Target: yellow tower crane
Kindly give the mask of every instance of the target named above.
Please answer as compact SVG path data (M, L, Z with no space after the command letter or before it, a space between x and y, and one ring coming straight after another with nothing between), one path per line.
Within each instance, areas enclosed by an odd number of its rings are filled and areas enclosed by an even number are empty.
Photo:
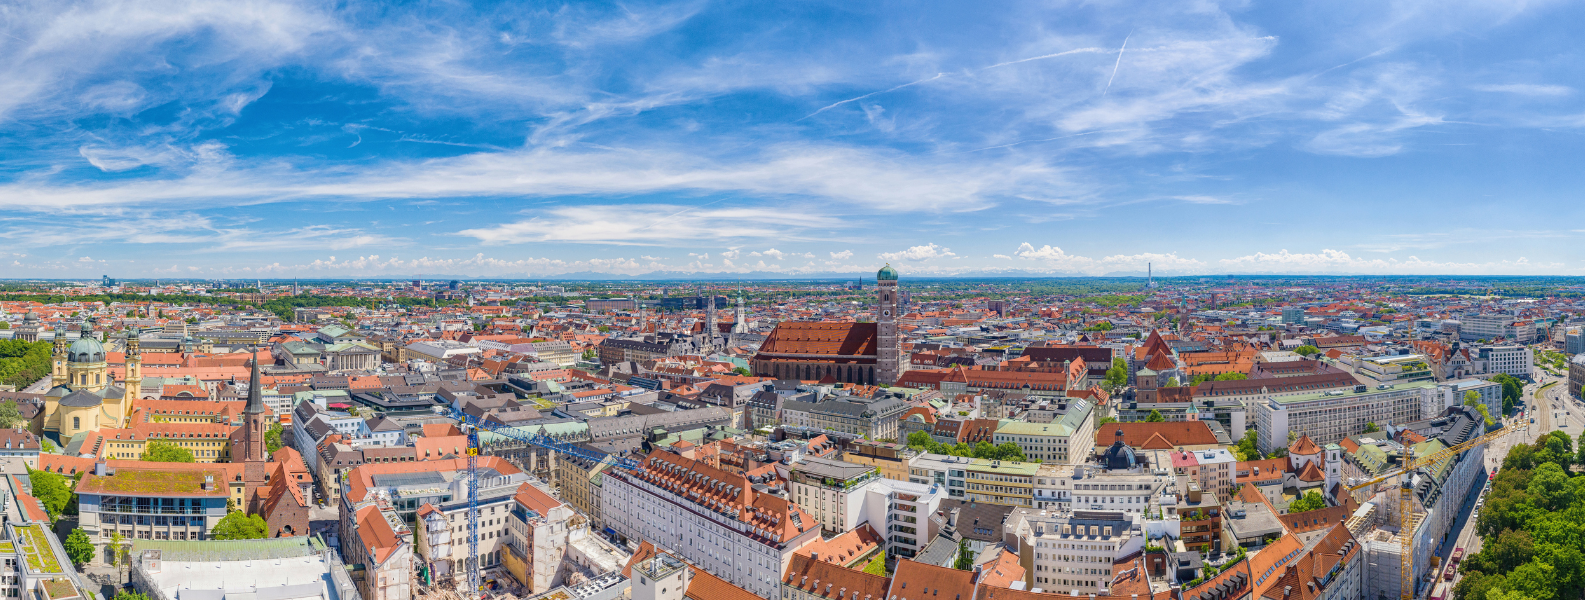
M1482 436L1419 458L1413 458L1408 444L1403 445L1403 458L1399 468L1389 471L1367 481L1345 488L1350 494L1402 476L1403 480L1399 483L1400 549L1401 553L1400 576L1401 600L1414 600L1415 592L1413 581L1413 534L1416 523L1412 508L1414 486L1411 474L1416 470L1457 456L1468 450L1484 445L1513 433L1527 431L1527 423L1516 426L1505 427ZM1483 475L1486 469L1482 466Z

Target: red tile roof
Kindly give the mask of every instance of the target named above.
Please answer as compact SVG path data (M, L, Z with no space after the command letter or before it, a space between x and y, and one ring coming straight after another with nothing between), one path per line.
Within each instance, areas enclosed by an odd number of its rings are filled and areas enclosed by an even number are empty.
M759 349L760 355L791 354L805 354L831 356L874 357L877 353L877 323L813 322L794 322L784 321L777 325Z

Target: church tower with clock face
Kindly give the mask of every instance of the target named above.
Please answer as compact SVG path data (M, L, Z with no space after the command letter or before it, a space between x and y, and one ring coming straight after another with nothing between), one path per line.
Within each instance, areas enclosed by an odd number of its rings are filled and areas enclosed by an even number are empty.
M875 383L894 384L901 375L906 366L902 359L901 339L898 333L897 321L901 307L898 286L898 272L888 264L878 271L877 278L877 296L878 300L877 323L877 355Z

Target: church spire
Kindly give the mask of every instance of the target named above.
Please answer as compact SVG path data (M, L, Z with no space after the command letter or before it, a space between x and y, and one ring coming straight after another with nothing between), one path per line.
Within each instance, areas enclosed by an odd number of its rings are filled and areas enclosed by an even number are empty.
M245 414L256 414L265 412L266 408L262 398L262 382L260 376L257 353L257 349L255 349L252 364L251 378L249 384L249 394L245 410Z

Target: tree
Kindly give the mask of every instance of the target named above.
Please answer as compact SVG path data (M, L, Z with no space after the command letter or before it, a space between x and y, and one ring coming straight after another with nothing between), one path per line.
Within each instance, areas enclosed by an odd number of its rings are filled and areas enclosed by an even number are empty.
M1215 381L1231 381L1248 380L1248 375L1241 373L1231 372L1229 373L1224 373L1216 376Z
M1145 419L1145 422L1164 422L1165 420L1162 414L1157 409L1152 409Z
M0 428L4 428L9 429L17 427L22 421L16 402L13 400L7 400L0 403Z
M1112 417L1101 417L1097 423L1097 426L1103 426L1110 423L1117 422L1117 419Z
M238 511L229 513L216 524L211 535L211 539L229 540L252 539L262 539L267 537L268 525L260 515L251 515Z
M968 543L966 539L960 541L958 556L954 565L955 569L968 571L973 569L974 563L974 553L969 550Z
M1258 438L1256 430L1250 428L1234 447L1233 450L1240 461L1244 461L1261 460L1261 455L1258 448Z
M1288 508L1288 513L1296 513L1326 508L1326 501L1316 490L1310 490L1301 497L1296 499L1291 502Z
M113 600L150 600L146 594L132 591L123 590L118 591Z
M109 547L112 551L114 564L125 578L125 572L129 565L128 559L130 552L130 542L118 531L111 531L111 541Z
M1312 345L1302 345L1294 349L1294 352L1302 356L1312 356L1320 353L1319 349Z
M153 462L163 462L194 463L195 459L191 451L175 444L161 440L152 440L147 443L142 457L142 461Z
M1167 388L1173 388L1180 387L1181 383L1177 377L1172 377L1165 383L1160 387Z
M1111 367L1107 370L1103 380L1103 384L1107 389L1112 390L1123 387L1127 384L1127 364L1120 358L1114 358Z
M266 432L265 439L268 452L272 454L283 446L282 438L283 428L278 422L270 425Z
M59 451L59 449L53 442L46 438L47 439L41 439L41 451L44 453L55 453Z
M61 516L72 499L72 493L65 482L65 476L45 471L29 470L29 477L33 490L33 496L39 499L44 505L46 510L53 519Z
M733 374L741 376L748 377L753 374L746 368L742 367L737 367L732 370Z
M96 551L93 544L80 527L73 530L63 543L64 548L70 559L75 565L82 565L92 560Z
M1373 422L1368 422L1365 426L1364 433L1371 433L1380 432L1381 430L1379 426Z

